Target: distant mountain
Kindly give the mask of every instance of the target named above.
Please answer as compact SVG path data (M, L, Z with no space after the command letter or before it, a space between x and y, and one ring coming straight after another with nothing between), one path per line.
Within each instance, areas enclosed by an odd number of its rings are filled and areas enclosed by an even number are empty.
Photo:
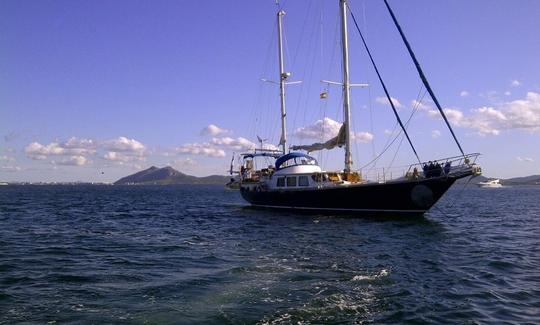
M213 175L205 177L198 177L185 174L176 170L170 166L159 168L152 166L150 168L122 178L114 183L116 185L163 185L186 184L226 184L231 178L226 176Z
M540 175L531 175L531 176L511 178L507 179L500 179L500 184L507 186L526 185L540 185ZM473 184L477 184L477 183L495 179L496 178L481 176L471 178L470 183ZM469 181L469 177L463 179L459 179L457 183L466 183Z
M540 185L540 175L532 175L530 176L513 178L501 180L501 184L506 185Z

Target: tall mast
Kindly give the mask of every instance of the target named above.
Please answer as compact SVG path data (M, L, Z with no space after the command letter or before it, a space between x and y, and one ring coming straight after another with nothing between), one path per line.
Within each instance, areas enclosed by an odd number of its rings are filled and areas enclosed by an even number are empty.
M341 25L342 49L343 55L342 59L343 63L343 109L344 113L345 135L345 165L344 172L347 173L351 171L353 162L352 163L350 130L350 91L349 68L348 40L347 21L347 0L340 0Z
M284 67L283 51L282 28L282 18L285 14L284 10L280 10L277 14L278 32L278 41L279 63L279 77L280 93L281 115L281 125L282 129L280 141L280 144L282 147L283 154L286 154L286 119L285 96L285 89L286 79L288 78L289 74L285 72Z

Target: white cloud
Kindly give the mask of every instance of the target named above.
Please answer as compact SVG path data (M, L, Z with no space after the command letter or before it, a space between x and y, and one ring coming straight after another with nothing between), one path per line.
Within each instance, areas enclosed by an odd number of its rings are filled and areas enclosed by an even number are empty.
M463 120L463 114L459 109L453 108L445 108L443 110L448 120L452 123L456 125L460 126L460 124ZM432 109L427 112L429 117L440 117L440 112L437 110Z
M511 92L509 91L507 91L503 94L506 96L510 96L511 94Z
M137 140L121 137L100 142L96 140L83 138L72 137L63 142L56 141L45 145L38 142L33 142L26 146L24 150L28 158L36 160L44 160L51 156L65 156L66 158L59 161L55 161L55 164L81 166L89 163L88 157L96 155L100 151L109 151L101 157L107 160L123 162L127 161L144 160L147 150L145 146Z
M301 139L317 139L326 141L336 136L339 132L341 125L342 124L327 117L322 120L317 120L314 124L303 127L297 128L293 133L293 135Z
M62 160L58 162L54 161L51 163L59 165L76 166L82 166L87 164L90 162L86 157L82 156L69 156L71 157Z
M512 80L510 84L512 88L513 87L518 87L522 85L522 84L523 83L518 80Z
M146 150L146 146L140 142L134 139L129 139L125 137L121 136L115 139L104 141L104 148L105 148L111 151L119 152L129 152L142 154Z
M322 120L317 120L314 124L299 128L294 131L293 135L301 139L312 139L322 141L326 141L338 135L340 129L342 124L329 118L325 118ZM370 142L373 138L373 134L366 132L358 132L354 133L351 133L351 139L360 142Z
M230 130L224 129L217 126L213 124L210 124L201 130L200 135L204 136L209 135L213 136L224 135L232 133Z
M72 137L63 143L63 147L68 148L77 148L77 149L81 148L90 149L94 149L97 147L97 143L95 140L91 139Z
M419 110L427 110L432 109L430 105L424 102L415 100L412 100L411 102L411 106L412 108L416 108Z
M58 142L53 142L47 145L43 145L37 142L33 142L25 147L25 152L28 157L32 159L38 160L42 160L47 159L47 155L61 155L65 153L65 149L60 146Z
M440 137L441 136L441 132L438 130L432 130L431 134L432 138L434 138L435 139Z
M371 133L367 132L356 132L358 133L353 133L351 138L352 140L360 142L365 143L372 141L374 136Z
M186 154L203 155L213 157L225 157L226 155L224 150L216 147L210 143L189 143L181 146L176 149L177 153Z
M387 97L377 97L375 100L377 103L385 105L389 105L389 103ZM390 97L392 102L394 105L394 107L399 108L403 107L401 103L400 103L398 99L391 97Z
M52 155L77 155L81 156L86 155L91 155L96 152L97 144L94 140L81 138L71 137L70 139L64 142L52 142L46 145L36 142L31 143L25 147L25 152L28 158L38 160L43 160Z
M518 157L520 156L516 157L517 160L521 162L534 162L534 159L529 157Z
M491 107L485 106L471 110L471 115L465 116L459 109L443 109L451 123L457 126L476 130L481 135L498 135L501 131L506 130L517 129L526 130L533 133L540 133L540 93L528 92L524 99L516 100L500 104L495 107ZM428 116L434 117L437 116L437 112L433 110L428 112Z
M139 161L143 161L147 158L145 156L136 154L132 154L124 152L108 151L101 157L106 160L120 163L120 164L128 162Z
M233 150L247 150L256 148L256 144L242 137L239 137L235 139L233 138L227 137L224 137L220 138L213 138L212 140L212 144L219 146L225 147L225 148Z
M460 96L462 97L466 97L469 96L469 92L465 90L464 90L460 92Z

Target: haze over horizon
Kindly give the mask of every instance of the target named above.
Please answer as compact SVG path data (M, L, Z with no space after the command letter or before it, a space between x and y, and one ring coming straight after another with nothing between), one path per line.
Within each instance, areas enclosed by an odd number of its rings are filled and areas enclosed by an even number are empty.
M0 181L81 181L110 182L151 166L171 166L184 173L199 176L227 173L232 154L258 146L257 135L267 140L268 147L279 143L279 106L277 89L274 84L261 82L261 78L276 80L277 70L275 16L277 9L274 0L256 1L214 2L204 7L195 2L177 1L136 2L124 1L25 1L5 0L0 3L0 49L4 55L0 63ZM538 37L540 1L466 1L438 2L419 0L403 2L394 0L390 2L465 151L482 153L480 161L485 176L505 178L540 174L540 42ZM285 14L286 70L292 72L291 80L302 80L303 84L287 87L289 144L302 144L328 139L337 133L341 124L340 89L319 82L340 79L339 35L336 31L337 1L280 1ZM423 161L458 155L459 151L424 89L381 1L350 0L350 6L359 22L403 120L413 115L408 129ZM369 82L371 87L353 89L354 162L358 169L383 150L395 133L395 120L351 24L351 82ZM377 167L406 165L415 161L406 143L399 138ZM313 153L326 169L342 169L342 148L330 152ZM320 100L320 92L328 92L328 99Z

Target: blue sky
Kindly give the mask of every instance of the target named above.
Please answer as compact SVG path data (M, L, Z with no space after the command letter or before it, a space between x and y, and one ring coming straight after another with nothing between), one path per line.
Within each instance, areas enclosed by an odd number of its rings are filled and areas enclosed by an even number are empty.
M260 78L276 79L277 70L275 16L277 8L273 0L224 2L168 1L17 1L3 0L0 7L0 181L111 181L151 165L169 165L193 175L223 174L227 170L231 155L257 144L257 134L275 145L279 139L279 109L277 88ZM540 174L540 38L539 1L426 1L390 1L466 152L483 152L480 162L487 176L506 177ZM289 1L280 2L285 11L286 69L292 72L291 80L302 80L302 84L287 87L289 143L304 144L331 137L341 122L339 89L320 83L321 79L340 80L339 43L337 36L337 1ZM411 103L424 91L382 1L351 0L350 5L362 28L392 96L399 102L399 114L406 120L416 106L409 131L422 159L428 160L460 154L445 126L433 110L434 106L425 95L420 105ZM371 87L353 90L354 161L358 169L382 151L395 126L395 121L363 51L357 34L351 25L351 77L353 82L369 82ZM404 141L399 150L394 144L376 167L398 166L415 162ZM342 150L314 154L327 169L342 168ZM329 99L319 100L321 91L329 91Z

